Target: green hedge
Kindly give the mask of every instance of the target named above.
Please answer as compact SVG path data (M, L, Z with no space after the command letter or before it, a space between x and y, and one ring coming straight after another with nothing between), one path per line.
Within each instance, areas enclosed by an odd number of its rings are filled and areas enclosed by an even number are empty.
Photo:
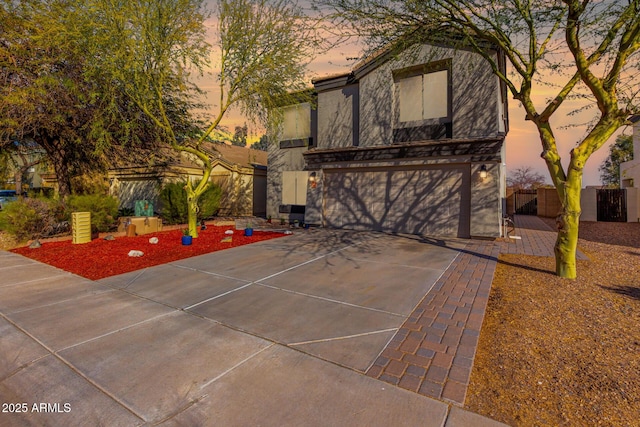
M49 228L53 227L58 223L64 220L64 210L61 203L57 201L40 198L21 198L23 199L7 204L0 214L0 229L7 232L16 237L17 241L24 241L30 239L38 238L45 234Z
M103 232L108 231L115 226L118 210L118 200L114 197L101 194L89 194L85 195L73 195L68 198L67 205L69 212L69 218L71 212L91 212L91 220L92 230Z
M178 182L166 184L160 192L161 208L160 214L164 223L171 224L185 224L188 220L187 194L185 188L186 182ZM216 214L219 209L222 191L220 187L214 184L210 184L208 188L200 197L198 201L199 210L198 215L199 220L208 218Z

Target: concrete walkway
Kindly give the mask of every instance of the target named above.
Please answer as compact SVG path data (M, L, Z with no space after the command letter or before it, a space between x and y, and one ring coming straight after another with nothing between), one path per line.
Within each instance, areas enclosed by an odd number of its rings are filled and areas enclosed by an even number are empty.
M17 404L0 413L0 426L137 425L311 425L496 426L500 424L462 409L500 244L485 241L437 240L416 237L317 230L184 260L94 282L10 253L0 251L0 401Z

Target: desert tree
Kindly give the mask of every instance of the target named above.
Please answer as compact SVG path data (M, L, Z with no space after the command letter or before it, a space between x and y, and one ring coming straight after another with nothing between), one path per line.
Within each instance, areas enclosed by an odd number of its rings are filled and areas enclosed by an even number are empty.
M84 143L83 138L93 114L93 108L85 97L93 93L82 76L81 68L83 62L76 44L70 39L64 40L66 9L61 2L10 1L4 0L0 3L0 91L0 142L6 150L17 155L24 146L23 141L34 140L45 150L56 172L60 196L64 197L71 192L70 178L73 173L95 164L97 157L90 155L94 150Z
M235 126L235 129L231 143L236 146L246 147L247 143L248 129L246 122L243 126Z
M530 166L523 166L515 169L508 174L506 182L508 186L518 190L523 189L537 189L545 184L545 178L541 173L537 172Z
M103 171L112 164L144 149L151 153L157 139L156 128L126 96L120 87L98 67L109 54L110 46L101 51L88 3L81 0L0 0L0 145L20 157L20 149L34 141L46 152L47 162L55 170L59 195L63 198L72 192L72 177L99 170ZM172 105L171 118L187 127L191 120L183 115L185 107L177 91L166 91L168 103Z
M254 142L251 146L252 149L264 151L268 151L269 141L269 136L265 134L260 137L258 141Z
M640 46L640 0L501 0L319 0L319 4L329 7L329 14L353 35L365 37L372 48L388 45L401 47L429 41L460 45L473 50L483 56L523 109L527 118L538 131L544 160L563 207L557 218L558 234L555 246L556 272L561 277L576 278L576 254L580 212L580 196L584 166L590 156L604 145L617 129L627 124L631 114L638 111L638 50ZM570 151L564 168L552 119L566 101L577 98L584 102L591 116L586 132ZM487 43L504 51L509 65L509 72L503 73L493 57L484 49ZM550 89L554 92L549 98L543 99ZM548 77L552 72L555 85Z
M236 108L250 120L263 122L266 126L277 121L278 114L267 114L276 110L278 100L304 86L306 65L310 59L316 34L300 8L290 0L216 0L214 11L208 11L203 0L133 0L125 3L112 0L91 0L97 22L95 26L101 45L98 50L111 49L109 55L105 56L101 70L108 69L114 81L161 131L163 143L172 149L197 161L202 169L202 176L196 185L189 179L186 184L189 232L194 237L198 237L197 218L197 201L210 184L212 161L207 141L220 138L223 131L221 124L231 109ZM188 100L197 95L196 78L202 78L209 66L214 69L218 96L213 112L199 130L186 135L176 131L167 112L168 106L165 94L168 88L180 88L183 97ZM215 23L214 42L208 43L206 22Z
M633 135L621 134L616 138L615 143L609 147L609 157L607 157L599 167L601 182L605 185L612 188L619 188L620 184L620 164L629 161L633 159Z
M14 141L4 145L7 155L7 162L12 166L13 172L13 179L15 186L16 193L19 195L23 194L23 180L29 170L38 165L46 163L46 153L34 140L28 140L24 141Z

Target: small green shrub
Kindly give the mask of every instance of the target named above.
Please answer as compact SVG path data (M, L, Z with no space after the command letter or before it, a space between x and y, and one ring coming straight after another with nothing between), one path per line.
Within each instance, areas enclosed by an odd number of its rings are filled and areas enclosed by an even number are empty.
M128 217L136 215L134 209L126 207L121 207L118 211L117 216L120 217Z
M115 221L118 211L118 200L114 197L101 194L90 194L86 195L74 195L70 196L67 202L68 209L72 212L90 212L92 229L103 232L109 230L115 225Z
M60 217L62 210L60 204L56 201L39 198L23 198L7 205L0 213L0 228L14 236L17 240L22 241L34 238L40 237L62 220Z
M186 223L187 213L187 209L186 192L184 188L185 182L177 182L175 183L168 183L161 190L159 195L162 207L160 213L164 223L171 224Z
M161 206L161 215L165 223L170 224L182 224L188 222L188 214L187 197L185 188L186 182L167 183L162 189L160 193ZM221 190L219 186L211 184L207 190L201 195L198 201L199 212L198 213L198 220L212 217L219 209L221 197Z

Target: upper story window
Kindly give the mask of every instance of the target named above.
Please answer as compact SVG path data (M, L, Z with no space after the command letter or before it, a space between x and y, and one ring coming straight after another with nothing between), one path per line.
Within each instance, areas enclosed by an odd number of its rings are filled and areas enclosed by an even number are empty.
M399 122L406 122L445 118L449 116L448 83L448 70L441 70L399 79L398 81L399 101Z
M445 138L452 138L452 119L451 60L443 60L424 65L416 66L394 71L393 75L395 84L395 112L393 138L393 142L403 142Z
M283 131L281 137L281 141L287 140L308 139L311 135L311 108L309 102L286 107L283 109Z

